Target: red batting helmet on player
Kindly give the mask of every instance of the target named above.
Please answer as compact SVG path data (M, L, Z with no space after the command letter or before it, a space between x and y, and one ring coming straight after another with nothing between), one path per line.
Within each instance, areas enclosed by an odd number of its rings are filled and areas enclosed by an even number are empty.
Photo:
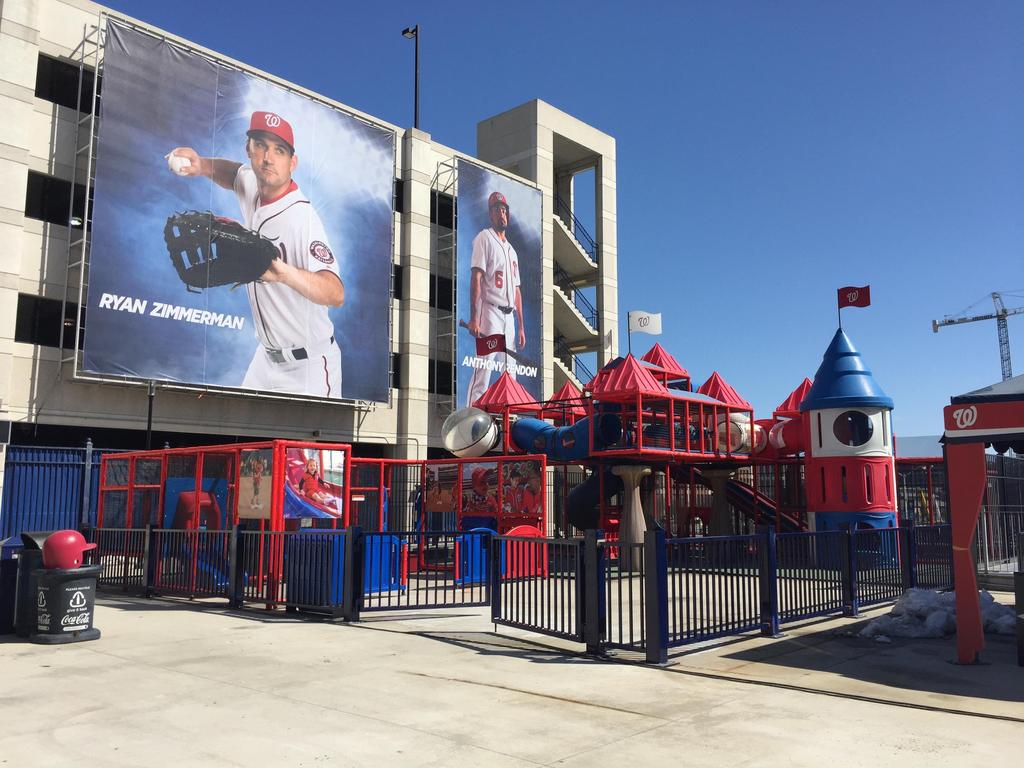
M471 476L471 482L473 486L479 486L484 484L486 479L487 470L479 466L478 468L474 469Z
M488 201L488 208L498 205L504 206L507 212L509 210L509 206L505 197L502 193L495 191L490 194Z
M294 152L295 142L292 127L284 118L273 112L257 111L252 113L249 129L246 136L252 137L254 133L259 132L269 133L284 141Z

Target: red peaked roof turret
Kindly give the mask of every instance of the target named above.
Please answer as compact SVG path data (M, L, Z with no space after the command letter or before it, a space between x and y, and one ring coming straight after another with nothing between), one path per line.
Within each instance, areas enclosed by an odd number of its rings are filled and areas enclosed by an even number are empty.
M712 397L733 407L748 409L752 409L751 404L739 395L737 391L715 371L709 378L698 390L699 393Z
M658 381L649 369L630 354L625 358L617 358L606 365L587 386L596 399L610 400L639 394L668 397L669 393L665 386Z
M800 405L806 397L812 386L812 381L806 377L803 381L775 410L774 415L777 417L800 418Z
M507 407L510 412L519 413L535 413L541 411L541 406L536 402L531 394L505 371L485 392L478 400L474 402L473 406L489 412L502 411Z
M690 375L688 371L680 365L674 357L657 342L641 359L662 369L666 375L666 380L689 379Z
M550 411L550 416L561 417L582 417L586 415L586 410L582 404L583 394L571 381L567 381L544 405L545 411Z

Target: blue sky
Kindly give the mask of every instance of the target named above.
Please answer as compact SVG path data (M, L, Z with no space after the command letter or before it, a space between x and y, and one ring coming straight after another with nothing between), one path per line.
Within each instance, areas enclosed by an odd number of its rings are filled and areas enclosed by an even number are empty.
M871 284L873 307L844 310L844 326L895 405L896 433L910 435L941 432L941 409L951 396L999 380L1000 372L994 321L931 331L931 320L978 303L977 312L991 312L990 291L1005 291L1007 306L1024 306L1024 2L726 2L280 3L180 0L176 2L111 2L117 9L399 125L411 125L413 45L399 34L404 25L421 24L421 125L438 141L473 154L477 121L539 97L617 138L620 311L640 309L664 313L663 342L700 382L717 369L766 416L805 376L812 376L836 327L835 288ZM1016 374L1024 372L1024 315L1008 321ZM657 339L637 335L638 352Z

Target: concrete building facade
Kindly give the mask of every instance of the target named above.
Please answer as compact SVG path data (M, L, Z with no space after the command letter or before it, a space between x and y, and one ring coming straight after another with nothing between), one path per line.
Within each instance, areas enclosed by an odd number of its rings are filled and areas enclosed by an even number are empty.
M452 365L454 332L453 229L457 183L454 162L461 158L534 185L543 192L544 336L544 396L569 379L582 383L577 356L595 352L599 364L616 355L617 298L615 196L615 144L613 138L541 101L533 101L479 123L477 157L461 153L420 130L398 127L198 46L85 0L3 0L0 7L0 249L0 421L4 440L79 446L85 433L105 447L138 447L150 420L155 434L176 444L230 442L241 436L299 438L351 442L366 455L421 459L440 451L439 423L454 408ZM96 382L76 374L74 337L87 329L89 320L76 310L80 281L88 276L88 238L80 237L80 218L88 222L87 189L94 122L91 94L94 68L102 62L101 36L108 19L119 19L396 132L392 324L392 390L390 404L307 402L211 389L157 386L151 399L145 381ZM574 200L592 191L574 188L573 175L593 168L595 213L592 231L574 217Z

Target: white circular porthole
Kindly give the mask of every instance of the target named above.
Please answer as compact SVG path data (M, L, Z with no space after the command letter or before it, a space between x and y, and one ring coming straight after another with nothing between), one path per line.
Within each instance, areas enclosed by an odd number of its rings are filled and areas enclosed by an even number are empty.
M850 410L839 414L835 419L833 425L833 433L836 439L843 445L854 447L863 445L871 439L874 428L870 417L863 412Z

